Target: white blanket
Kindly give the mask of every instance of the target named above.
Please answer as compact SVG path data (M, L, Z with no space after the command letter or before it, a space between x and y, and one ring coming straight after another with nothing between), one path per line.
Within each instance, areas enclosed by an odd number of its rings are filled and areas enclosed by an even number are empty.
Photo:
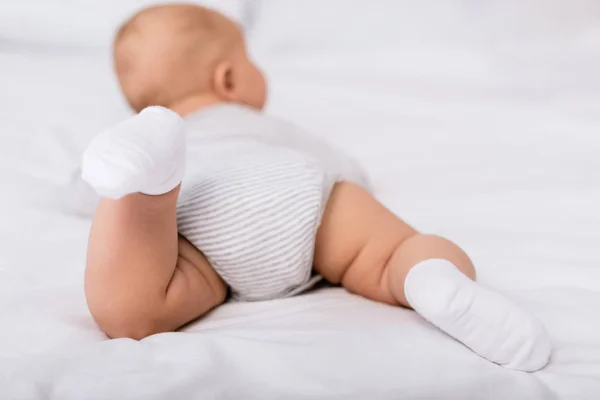
M43 42L31 37L0 41L0 303L0 399L308 399L596 399L600 397L600 194L600 51L596 2L581 0L569 2L535 0L443 3L376 0L345 7L341 0L289 2L257 2L255 30L249 35L252 49L272 80L269 112L293 120L341 146L367 166L381 200L419 229L449 236L467 249L477 264L481 281L505 292L539 315L553 338L555 349L549 367L535 374L512 372L484 361L423 321L414 313L363 300L338 289L323 289L307 296L254 304L228 304L179 333L157 335L140 342L106 339L93 322L84 303L82 280L89 221L61 214L61 195L90 137L128 114L112 76L107 48Z

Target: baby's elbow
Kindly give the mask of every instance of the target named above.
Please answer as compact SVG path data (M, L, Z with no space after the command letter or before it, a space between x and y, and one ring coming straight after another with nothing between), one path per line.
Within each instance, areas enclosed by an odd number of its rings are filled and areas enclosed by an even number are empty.
M139 341L147 337L162 332L152 324L145 321L138 321L134 322L130 321L122 321L117 323L106 324L104 327L100 326L100 327L107 336L112 339L127 338Z
M152 335L163 332L157 322L153 318L145 316L147 313L130 308L125 307L110 311L90 307L91 314L100 329L111 339L124 338L129 338L135 340L141 340Z

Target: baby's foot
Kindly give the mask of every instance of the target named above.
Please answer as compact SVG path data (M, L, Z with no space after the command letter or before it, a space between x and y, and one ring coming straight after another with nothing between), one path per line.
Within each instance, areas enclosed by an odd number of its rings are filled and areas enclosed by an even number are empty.
M506 368L531 372L542 368L547 364L552 350L551 341L542 323L503 296L472 281L464 275L452 264L445 260L433 259L418 264L410 271L405 281L405 294L410 306L427 320L483 357Z
M162 107L148 107L135 116L128 119L96 136L83 154L82 167L82 178L92 186L100 196L115 199L120 198L128 194L138 192L151 195L159 195L169 192L181 182L185 167L185 138L182 118L174 112Z

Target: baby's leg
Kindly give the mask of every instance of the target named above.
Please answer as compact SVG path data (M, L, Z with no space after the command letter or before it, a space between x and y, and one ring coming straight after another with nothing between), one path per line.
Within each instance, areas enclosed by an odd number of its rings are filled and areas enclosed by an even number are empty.
M551 351L549 339L542 324L502 296L474 282L475 271L469 258L459 247L444 238L418 233L379 203L365 190L352 184L342 183L335 186L326 208L317 237L315 253L315 269L333 283L340 283L350 291L378 301L413 308L426 319L485 358L510 368L529 371L539 369L546 364Z
M184 166L183 151L185 151L180 118L166 109L150 109L99 135L84 153L83 177L103 196L95 213L89 240L87 264L85 274L85 290L90 312L102 330L110 337L126 337L140 339L151 334L174 330L200 316L223 301L226 291L223 283L200 252L177 234L176 205L180 182Z

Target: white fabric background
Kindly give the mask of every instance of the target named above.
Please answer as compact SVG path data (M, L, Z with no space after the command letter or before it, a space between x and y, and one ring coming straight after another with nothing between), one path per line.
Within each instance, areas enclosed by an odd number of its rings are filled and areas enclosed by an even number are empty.
M123 21L139 9L158 3L186 3L185 1L169 0L156 1L148 0L106 0L102 1L92 0L22 0L16 1L0 0L0 37L9 41L33 41L37 43L60 45L104 47L108 45L116 30ZM190 0L186 2L205 5L215 8L237 21L243 24L247 23L249 5L253 0Z
M227 305L180 333L159 335L140 342L125 340L107 341L95 326L86 308L81 284L89 222L60 213L62 191L79 161L79 155L94 133L128 115L112 75L108 47L114 25L142 2L4 1L0 2L0 308L0 399L166 399L171 398L242 399L413 399L595 399L600 397L600 183L600 30L599 3L591 0L425 1L270 0L243 3L253 22L249 37L252 53L268 73L271 89L268 113L286 117L316 132L361 160L373 177L378 195L390 208L422 230L445 235L460 243L474 257L482 281L512 296L544 319L556 348L550 366L535 375L511 372L485 362L419 319L414 313L368 302L335 289L286 300L264 303Z

